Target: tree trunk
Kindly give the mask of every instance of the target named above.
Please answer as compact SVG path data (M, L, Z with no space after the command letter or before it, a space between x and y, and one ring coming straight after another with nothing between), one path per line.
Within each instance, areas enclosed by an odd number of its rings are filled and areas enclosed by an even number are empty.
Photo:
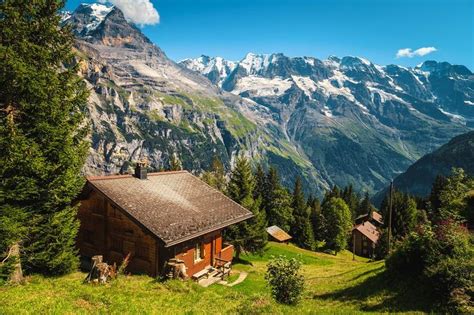
M20 257L20 247L19 243L14 243L10 249L10 259L14 259L15 261L14 269L10 277L10 281L13 283L17 284L22 283L24 279L22 269Z

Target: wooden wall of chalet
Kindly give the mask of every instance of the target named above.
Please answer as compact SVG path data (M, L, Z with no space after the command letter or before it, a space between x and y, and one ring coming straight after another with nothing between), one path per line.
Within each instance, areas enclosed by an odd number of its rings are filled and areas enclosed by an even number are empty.
M184 261L185 265L187 268L187 275L190 276L202 270L206 267L214 264L214 258L218 258L218 254L222 248L222 242L221 231L216 231L205 235L199 238L193 239L187 242L174 246L175 257ZM195 245L202 243L204 248L204 256L202 260L198 261L194 260L195 249Z
M354 234L353 238L355 242L355 254L359 256L366 257L371 257L373 253L373 242L364 235L359 231L358 230L354 230L353 232Z
M120 264L125 256L129 253L131 254L131 259L127 270L133 273L145 273L155 277L159 271L158 260L158 245L156 239L116 208L105 198L97 192L92 191L87 199L82 201L78 214L81 223L77 243L79 248L80 254L86 257L91 257L95 255L103 255L106 262Z

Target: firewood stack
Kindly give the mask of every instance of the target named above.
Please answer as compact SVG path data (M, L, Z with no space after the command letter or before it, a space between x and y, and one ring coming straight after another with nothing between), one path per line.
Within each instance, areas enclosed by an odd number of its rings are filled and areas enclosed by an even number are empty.
M104 262L103 261L103 255L97 255L92 257L92 267L84 282L105 284L111 279L115 278L117 273L115 265L110 265Z

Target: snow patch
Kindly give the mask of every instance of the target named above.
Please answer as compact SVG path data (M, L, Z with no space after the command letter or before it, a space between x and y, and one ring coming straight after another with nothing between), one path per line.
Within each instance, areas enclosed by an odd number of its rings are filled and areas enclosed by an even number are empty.
M88 33L96 29L103 21L108 14L113 10L114 6L109 6L96 3L92 3L94 4L87 5L85 5L90 7L92 11L90 16L92 17L92 22L86 25L85 28L87 32Z
M286 91L292 87L293 83L290 79L283 79L278 77L271 79L259 77L254 75L252 75L239 79L232 93L238 95L244 92L249 92L255 96L265 97L266 96L278 96L283 95Z
M370 85L367 85L367 87L371 93L372 97L372 101L374 101L374 97L376 93L377 94L381 97L381 102L384 103L388 101L395 101L404 104L409 105L408 103L396 95L390 93L383 90Z
M440 107L437 108L444 114L449 117L454 121L458 122L464 125L466 125L466 121L465 118L459 115L448 112L444 110Z

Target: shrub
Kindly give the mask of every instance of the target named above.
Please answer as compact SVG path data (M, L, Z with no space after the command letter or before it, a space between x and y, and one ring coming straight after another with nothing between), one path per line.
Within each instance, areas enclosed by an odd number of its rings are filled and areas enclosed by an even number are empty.
M469 312L469 308L473 306L472 302L473 298L474 252L471 238L467 230L454 221L446 221L432 228L428 225L421 226L416 232L411 233L397 245L395 250L386 261L387 270L395 274L420 275L422 280L433 287L438 294L441 302L446 306L455 308L456 311Z
M288 260L285 256L280 256L269 261L265 278L270 286L272 295L276 301L285 304L290 304L292 305L297 304L304 289L304 277L298 273L302 264L297 260L293 258Z

